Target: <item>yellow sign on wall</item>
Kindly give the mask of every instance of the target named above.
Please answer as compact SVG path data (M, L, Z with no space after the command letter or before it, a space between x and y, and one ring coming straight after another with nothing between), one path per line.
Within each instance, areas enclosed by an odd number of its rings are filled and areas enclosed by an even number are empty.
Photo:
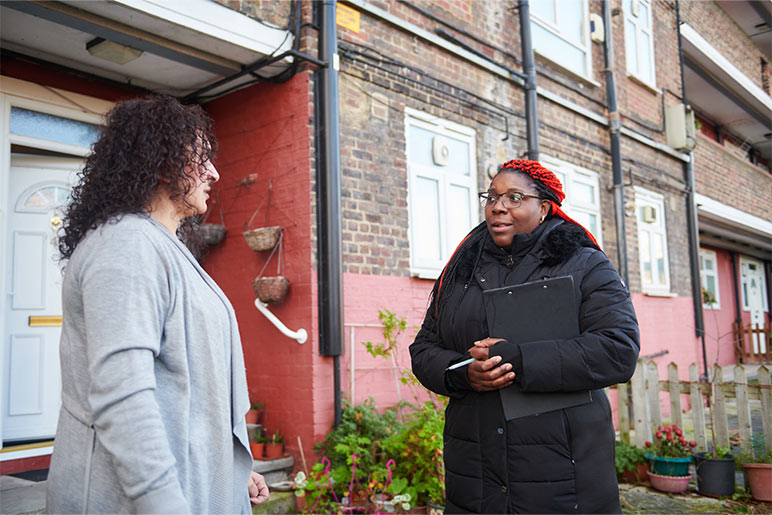
M350 30L355 33L359 33L360 27L360 14L357 10L337 2L336 9L336 18L337 24Z

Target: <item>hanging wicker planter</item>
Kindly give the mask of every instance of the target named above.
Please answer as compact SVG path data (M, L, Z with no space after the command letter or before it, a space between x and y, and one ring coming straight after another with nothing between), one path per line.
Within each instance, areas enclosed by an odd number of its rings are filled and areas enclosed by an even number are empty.
M226 232L226 228L224 225L218 224L205 223L200 226L198 230L204 243L211 246L219 244L224 239Z
M270 227L262 227L245 231L242 233L249 247L256 251L264 251L273 249L279 240L281 233L281 226L272 226Z
M226 228L220 200L220 191L219 189L210 204L197 231L204 243L210 246L218 245L224 238L226 234ZM215 206L216 204L219 212L220 223L206 223L206 221L211 214Z
M272 276L270 277L257 277L252 282L253 288L258 299L265 304L269 304L283 301L288 293L290 281L284 276Z

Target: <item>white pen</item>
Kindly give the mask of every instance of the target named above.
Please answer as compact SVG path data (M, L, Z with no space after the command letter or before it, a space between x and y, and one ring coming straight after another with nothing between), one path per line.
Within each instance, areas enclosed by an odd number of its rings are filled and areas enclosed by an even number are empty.
M471 363L476 359L474 358L470 358L452 365L445 369L448 370L453 370L467 365Z

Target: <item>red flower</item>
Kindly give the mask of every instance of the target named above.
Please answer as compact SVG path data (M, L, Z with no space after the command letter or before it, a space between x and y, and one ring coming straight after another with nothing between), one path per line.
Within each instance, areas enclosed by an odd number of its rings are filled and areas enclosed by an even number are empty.
M668 425L665 429L665 432L669 434L670 433L672 432L672 426Z
M661 439L663 436L663 434L662 433L658 431L655 436L656 436L657 439Z
M673 439L673 437L672 433L668 432L666 436L666 437L668 441L672 441Z
M689 444L691 447L695 447L697 446L697 442L695 441L690 441Z
M661 425L660 424L657 428L657 430L661 432L662 431L664 430L663 426Z
M682 435L679 439L679 441L682 445L686 445L687 443L684 437Z
M645 444L646 447L651 447L652 443L651 441L646 441Z
M683 433L682 430L676 427L675 430L676 435L681 436L682 436Z

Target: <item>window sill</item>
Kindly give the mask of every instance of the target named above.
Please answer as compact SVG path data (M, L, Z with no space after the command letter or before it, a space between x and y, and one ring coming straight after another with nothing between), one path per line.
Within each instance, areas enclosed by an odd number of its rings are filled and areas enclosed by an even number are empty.
M669 291L665 292L665 291L644 290L642 293L646 296L652 297L669 298L673 298L679 296L674 293Z
M540 59L543 63L553 67L560 72L561 72L570 78L578 82L580 86L589 86L595 88L601 87L602 84L589 77L580 74L580 73L571 70L551 58L539 53L536 49L533 50L539 61Z
M411 269L410 273L412 277L420 279L435 280L439 278L441 271L426 269Z
M655 85L647 82L641 78L633 74L628 73L627 78L634 82L655 95L659 95L661 92L657 89Z

